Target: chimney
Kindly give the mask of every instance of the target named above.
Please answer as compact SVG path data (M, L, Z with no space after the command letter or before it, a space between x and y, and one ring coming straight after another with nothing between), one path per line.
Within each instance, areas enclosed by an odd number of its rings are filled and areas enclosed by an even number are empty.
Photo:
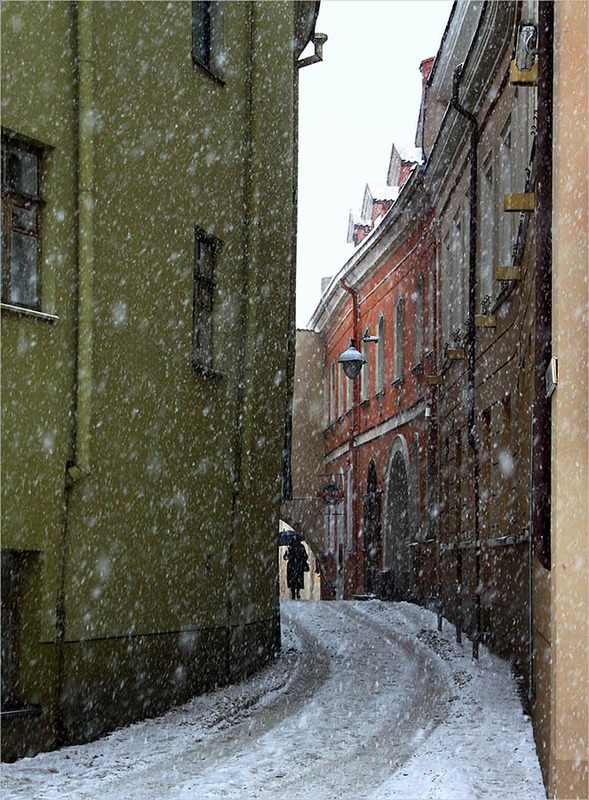
M430 76L433 66L436 57L431 57L424 60L420 63L420 71L422 74L422 85L426 84Z

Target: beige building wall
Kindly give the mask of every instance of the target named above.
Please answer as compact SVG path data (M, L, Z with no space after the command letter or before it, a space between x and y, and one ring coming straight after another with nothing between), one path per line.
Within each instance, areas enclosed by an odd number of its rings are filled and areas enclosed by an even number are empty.
M316 496L325 483L322 466L324 448L323 435L325 412L324 391L325 387L324 364L324 343L320 335L310 330L296 330L296 354L294 384L292 445L292 500L283 503L282 518L304 535L312 550L317 553L323 552L324 503Z
M588 206L587 177L589 168L587 131L588 7L586 3L555 2L553 252L553 355L558 361L558 385L553 395L552 509L551 740L548 796L562 798L588 798L589 684L588 664L589 644L589 605L588 424L587 415L588 383Z

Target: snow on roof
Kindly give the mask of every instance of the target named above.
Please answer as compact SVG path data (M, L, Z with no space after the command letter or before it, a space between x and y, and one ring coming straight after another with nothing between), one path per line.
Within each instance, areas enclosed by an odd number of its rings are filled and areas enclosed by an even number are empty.
M399 194L399 186L393 186L382 184L383 185L371 186L370 189L374 200L396 200Z

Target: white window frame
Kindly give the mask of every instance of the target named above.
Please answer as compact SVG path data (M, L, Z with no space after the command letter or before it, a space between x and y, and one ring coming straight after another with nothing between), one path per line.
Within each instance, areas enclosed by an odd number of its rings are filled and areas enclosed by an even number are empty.
M394 325L394 381L400 381L404 379L405 363L405 338L405 301L403 296L399 295L396 300L395 304Z
M416 277L414 293L414 343L413 366L417 367L423 364L424 356L424 288L423 290L424 282L423 276L420 272Z
M384 315L381 311L377 319L376 334L378 338L376 345L376 367L375 372L376 392L379 393L385 391L385 320Z

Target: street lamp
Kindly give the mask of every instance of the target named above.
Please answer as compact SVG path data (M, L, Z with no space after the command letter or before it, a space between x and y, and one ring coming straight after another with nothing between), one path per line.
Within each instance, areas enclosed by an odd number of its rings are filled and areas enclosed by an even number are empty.
M350 339L348 348L338 357L338 363L341 363L345 374L350 379L354 379L358 377L361 371L363 364L367 362L367 360L363 354L355 348L355 339Z

